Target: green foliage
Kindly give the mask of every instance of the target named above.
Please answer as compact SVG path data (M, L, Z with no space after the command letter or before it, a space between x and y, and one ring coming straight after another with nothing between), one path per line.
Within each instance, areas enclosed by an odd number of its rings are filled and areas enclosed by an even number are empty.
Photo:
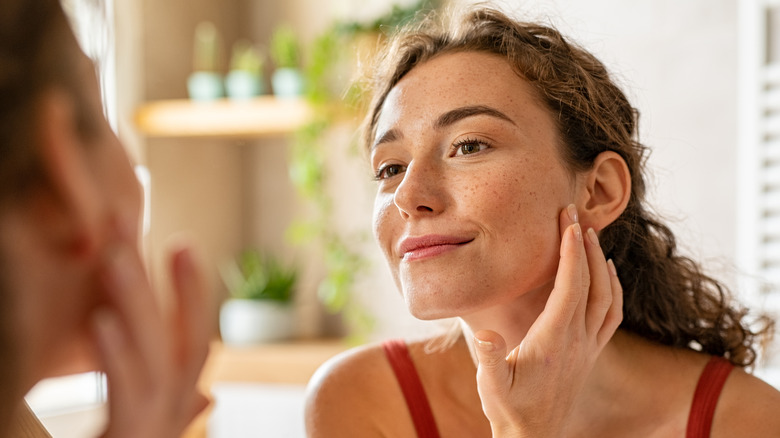
M285 24L277 27L272 35L270 45L270 54L275 64L276 68L300 68L300 45L298 36L295 31L291 26Z
M194 40L193 66L194 71L215 72L218 70L219 49L219 34L214 24L208 21L203 21L196 26Z
M310 84L306 97L309 102L316 105L326 105L333 100L333 88L332 84L333 80L330 76L333 65L340 57L340 53L342 48L339 43L344 43L337 33L330 31L324 33L316 38L313 42L311 52L312 54L305 72L307 83Z
M380 32L401 27L419 18L421 14L438 8L442 5L442 0L418 0L417 2L404 7L397 4L394 4L388 13L379 17L372 21L362 22L352 22L342 23L340 26L341 31L350 34L373 32Z
M284 267L275 257L268 255L263 255L255 250L246 250L240 256L237 262L224 268L222 272L223 279L232 297L236 298L258 300L270 300L287 303L292 301L297 278L297 269L293 267Z
M317 202L319 207L325 206L322 202L327 201L323 191L324 173L324 160L323 151L318 147L313 147L321 136L330 125L329 121L321 119L313 121L299 129L295 136L292 151L292 158L289 169L291 179L303 197Z
M342 314L350 332L348 340L354 343L362 342L375 321L352 299L352 290L357 275L366 267L366 263L359 253L353 249L355 240L363 240L358 236L341 236L328 225L332 222L332 202L325 190L328 175L325 171L325 155L331 149L324 139L329 129L341 118L355 109L360 87L352 86L345 88L349 79L340 76L340 69L346 61L347 50L354 46L357 36L405 24L416 17L420 11L436 7L441 2L436 0L422 0L406 8L394 6L388 14L368 23L336 23L313 41L311 57L305 70L308 88L306 97L314 112L311 122L299 129L295 136L290 167L290 176L301 195L317 207L317 217L309 221L295 221L287 231L287 238L296 244L301 245L316 239L323 245L325 253L324 261L328 272L318 288L318 296L329 312Z
M325 279L320 285L318 292L321 300L329 311L336 312L345 308L348 303L350 288L354 280L354 274L360 271L363 267L364 263L361 257L353 252L345 243L333 236L329 236L326 247L326 264L329 268L328 273Z
M237 40L232 49L231 64L231 70L241 70L252 74L259 75L261 74L263 66L263 60L261 55L257 49L247 40Z

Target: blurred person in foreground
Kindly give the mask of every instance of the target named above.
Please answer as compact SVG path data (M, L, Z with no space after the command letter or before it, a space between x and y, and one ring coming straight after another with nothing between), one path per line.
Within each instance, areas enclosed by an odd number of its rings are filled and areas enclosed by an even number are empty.
M210 313L203 276L189 248L182 247L172 252L170 270L175 296L169 313L161 308L147 278L139 251L140 188L124 149L105 120L94 65L80 49L58 0L0 0L0 389L0 436L28 437L49 436L24 401L25 394L42 378L97 369L107 374L109 419L103 437L166 438L178 436L208 401L195 386L208 351Z

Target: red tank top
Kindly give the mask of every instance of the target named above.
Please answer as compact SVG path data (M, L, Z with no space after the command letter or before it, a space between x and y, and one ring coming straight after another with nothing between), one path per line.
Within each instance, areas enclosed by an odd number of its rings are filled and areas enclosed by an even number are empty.
M699 379L690 410L687 427L686 438L709 438L715 409L721 392L726 380L733 368L732 364L724 358L713 356L705 367Z
M419 438L440 438L431 408L420 379L413 362L410 357L406 343L401 339L386 340L382 345L401 388Z
M405 341L398 339L385 341L382 345L384 350L401 388L419 438L439 438L439 434L431 408L420 379L409 353ZM709 438L713 418L718 399L724 384L733 367L731 363L721 357L712 357L704 369L699 379L690 410L687 427L686 438Z

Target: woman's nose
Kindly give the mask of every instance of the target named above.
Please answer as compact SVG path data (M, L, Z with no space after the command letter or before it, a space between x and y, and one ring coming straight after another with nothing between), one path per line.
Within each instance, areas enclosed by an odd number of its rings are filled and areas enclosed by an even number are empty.
M436 170L435 166L412 162L409 165L403 175L403 179L396 189L394 196L394 202L404 220L417 216L436 215L442 212L446 204L446 194L443 188L443 178Z

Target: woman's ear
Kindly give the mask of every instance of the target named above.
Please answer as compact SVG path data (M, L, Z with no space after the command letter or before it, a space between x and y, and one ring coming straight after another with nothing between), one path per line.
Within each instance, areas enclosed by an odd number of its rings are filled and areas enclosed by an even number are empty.
M601 152L596 158L592 169L585 174L585 189L581 193L581 198L578 203L580 219L584 227L590 227L597 231L601 230L618 218L626 208L631 194L631 179L627 164L620 155L612 151Z
M42 197L34 205L49 214L38 219L48 222L50 236L57 245L81 255L91 254L95 249L97 240L100 199L96 184L90 171L86 148L78 132L76 108L72 96L63 90L51 89L42 94L39 100L35 120L35 136L32 142L37 152L44 178L41 191L36 196Z

